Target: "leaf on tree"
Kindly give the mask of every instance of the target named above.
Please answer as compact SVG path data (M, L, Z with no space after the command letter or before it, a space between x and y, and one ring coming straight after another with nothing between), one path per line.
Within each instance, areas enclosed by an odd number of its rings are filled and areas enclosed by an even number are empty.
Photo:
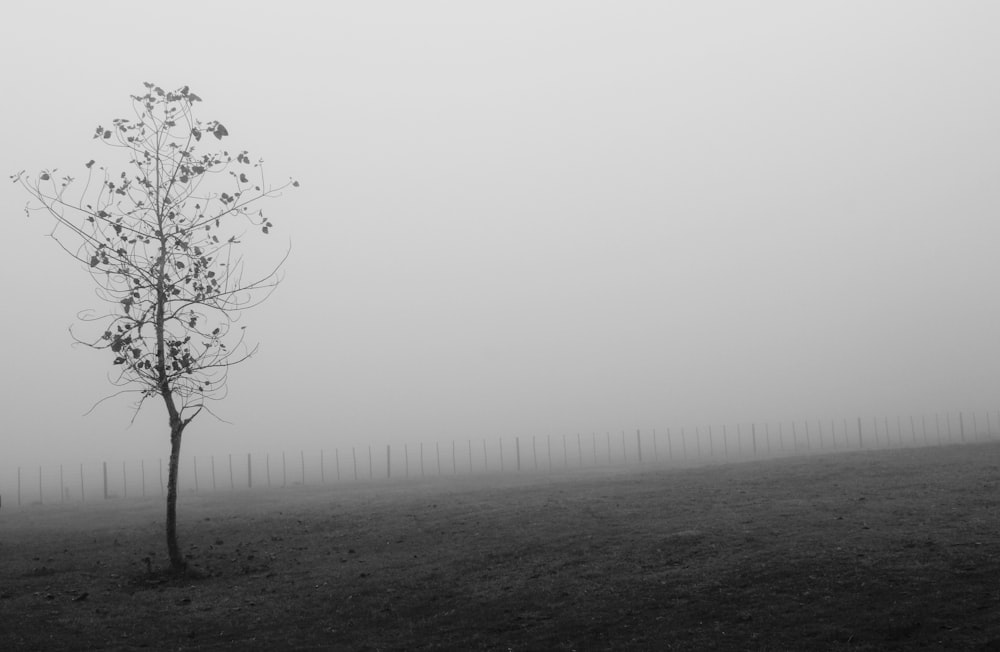
M200 141L201 135L201 131L197 128L192 128L191 132L196 141Z
M229 135L227 130L221 123L217 123L213 133L217 139L221 140L223 137Z
M90 260L90 267L95 267L99 262L99 258L95 255L93 255Z
M95 162L92 158L88 163L85 164L85 167L89 169L95 164Z

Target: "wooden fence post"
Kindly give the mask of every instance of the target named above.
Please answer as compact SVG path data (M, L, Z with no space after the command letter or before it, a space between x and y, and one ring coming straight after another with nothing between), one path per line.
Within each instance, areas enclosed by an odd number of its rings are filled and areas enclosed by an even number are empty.
M106 461L102 463L103 467L103 485L104 499L107 500L108 498L108 492L107 469L107 463Z
M212 483L213 492L217 491L216 472L216 468L214 464L214 455L210 455L210 463Z
M60 468L60 503L65 503L65 491L63 477L63 466L61 463Z
M304 487L306 483L305 478L305 469L304 454L304 450L300 449L301 477L301 483Z
M81 502L85 502L85 488L83 468L83 464L81 462L80 467L80 480L81 498Z
M247 455L247 471L248 489L252 489L252 472L251 455L249 452Z
M391 478L391 447L388 443L386 446L386 467L387 473L386 478L389 479Z
M637 447L638 455L638 460L639 464L642 464L642 445L641 440L640 429L637 429L636 432Z
M195 486L195 492L197 495L199 488L198 484L197 461L197 457L193 455L193 466ZM213 480L213 487L214 485L214 457L212 458Z

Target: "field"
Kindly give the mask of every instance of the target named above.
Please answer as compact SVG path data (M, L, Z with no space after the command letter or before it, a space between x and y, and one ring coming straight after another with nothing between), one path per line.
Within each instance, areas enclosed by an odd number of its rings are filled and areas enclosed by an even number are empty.
M165 565L161 499L130 499L72 506L34 506L0 511L0 649L136 649L529 650L773 650L1000 649L1000 443L864 452L686 469L609 469L565 475L516 475L363 483L181 496L180 540L200 578L170 578L158 571Z

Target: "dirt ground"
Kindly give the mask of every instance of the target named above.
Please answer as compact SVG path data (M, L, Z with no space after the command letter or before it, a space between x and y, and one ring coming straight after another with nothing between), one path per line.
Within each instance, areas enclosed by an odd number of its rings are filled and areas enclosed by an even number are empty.
M0 650L110 649L553 650L1000 650L1000 443L856 453L686 469L604 470L585 474L466 477L182 496L179 508L181 544L201 578L172 579L164 575L163 506L160 500L129 499L71 506L36 506L0 511Z

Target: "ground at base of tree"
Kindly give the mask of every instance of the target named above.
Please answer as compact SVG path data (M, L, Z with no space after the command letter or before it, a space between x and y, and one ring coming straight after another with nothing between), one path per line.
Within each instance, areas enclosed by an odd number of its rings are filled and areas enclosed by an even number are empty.
M855 453L687 469L605 470L588 474L463 477L181 496L179 507L179 538L194 575L178 577L165 574L162 501L124 500L73 506L35 506L0 512L0 650L100 649L567 650L839 650L1000 649L1000 443Z

